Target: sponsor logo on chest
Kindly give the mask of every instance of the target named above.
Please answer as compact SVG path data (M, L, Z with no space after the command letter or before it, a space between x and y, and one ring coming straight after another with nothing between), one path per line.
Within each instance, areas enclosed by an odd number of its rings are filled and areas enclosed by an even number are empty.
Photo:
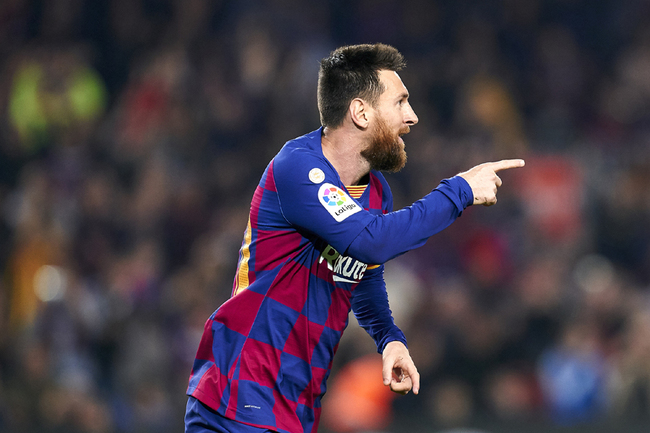
M327 262L328 269L334 273L333 278L335 282L339 282L356 283L360 282L363 277L368 265L351 257L340 255L333 247L328 245L321 255L319 260L319 264L326 260Z

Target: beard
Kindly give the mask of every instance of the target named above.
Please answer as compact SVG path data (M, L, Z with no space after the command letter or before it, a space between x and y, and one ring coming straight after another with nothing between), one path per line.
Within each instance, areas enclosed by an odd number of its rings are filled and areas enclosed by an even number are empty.
M407 126L396 133L392 133L383 117L378 116L375 128L368 147L361 152L361 156L365 158L370 164L370 168L379 171L384 171L394 173L400 171L406 163L407 159L406 153L399 139L400 135L408 133L411 129Z

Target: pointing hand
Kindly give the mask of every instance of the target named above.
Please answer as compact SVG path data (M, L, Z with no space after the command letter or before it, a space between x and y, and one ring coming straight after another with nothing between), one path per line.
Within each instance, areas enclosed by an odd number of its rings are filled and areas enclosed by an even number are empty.
M496 162L489 162L478 165L465 172L458 174L468 182L472 190L474 197L473 205L482 204L486 206L490 206L496 203L497 199L496 195L498 187L502 186L502 181L496 173L501 170L522 167L526 164L523 159L510 159Z

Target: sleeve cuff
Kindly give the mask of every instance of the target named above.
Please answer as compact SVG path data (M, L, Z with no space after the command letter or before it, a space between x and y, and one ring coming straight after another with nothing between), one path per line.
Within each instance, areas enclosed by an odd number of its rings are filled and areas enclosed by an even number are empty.
M474 197L471 188L465 179L460 176L455 176L451 178L442 180L440 184L436 189L441 192L451 200L457 207L459 214L466 208L473 204Z
M404 334L399 328L395 327L395 329L387 334L378 344L378 353L382 354L387 344L393 341L400 341L408 348L407 342Z

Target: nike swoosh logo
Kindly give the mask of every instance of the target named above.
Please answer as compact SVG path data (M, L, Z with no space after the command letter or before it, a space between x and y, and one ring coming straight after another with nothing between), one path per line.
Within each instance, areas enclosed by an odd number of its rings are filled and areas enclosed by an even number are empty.
M333 278L334 281L339 282L353 283L357 283L358 282L354 280L350 280L342 277L337 277L339 276L334 275Z

